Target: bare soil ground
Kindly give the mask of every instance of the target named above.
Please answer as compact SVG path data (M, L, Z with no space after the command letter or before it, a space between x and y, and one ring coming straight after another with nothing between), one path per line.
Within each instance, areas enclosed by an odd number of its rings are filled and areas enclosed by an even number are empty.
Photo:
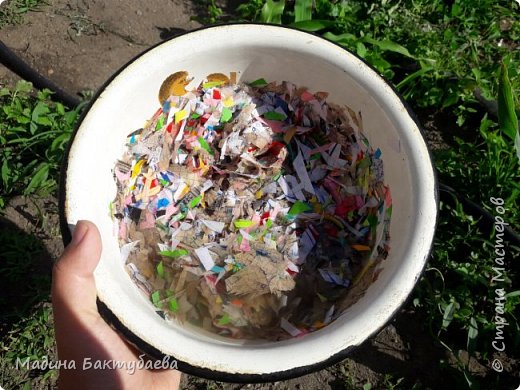
M55 0L49 2L48 6L41 7L40 12L31 12L22 25L8 26L0 30L0 39L39 72L69 92L75 94L88 90L95 91L118 69L131 59L149 47L174 34L198 27L199 23L190 20L190 15L195 15L194 8L190 2L181 0L148 0L143 2L135 0L130 1L112 0L108 2L97 0ZM0 69L0 79L9 76L4 69Z
M190 19L201 11L194 2L179 0L112 0L108 1L92 0L51 0L37 12L30 12L22 25L8 26L0 30L0 39L20 56L41 73L72 94L96 90L118 69L132 58L149 47L177 33L196 28L201 24ZM422 384L421 388L451 388L455 381L442 374L438 366L440 358L450 359L444 351L434 346L432 338L421 330L421 319L412 313L403 311L377 335L363 344L347 359L327 369L285 382L245 385L223 384L184 375L182 389L189 389L357 389L368 383L374 388L391 388L402 377L401 387L410 388L417 382ZM49 272L52 263L60 254L63 248L57 227L57 210L55 198L32 200L17 198L12 201L6 212L5 218L9 221L0 225L1 229L19 229L20 234L36 236L42 242L48 259L43 263ZM18 77L0 65L0 84L10 83ZM475 375L484 375L488 369L480 365L475 361L473 365ZM41 381L37 388L54 388L56 379ZM30 375L0 365L0 369L8 370L10 375ZM432 141L433 146L443 143L433 136ZM49 360L54 355L50 349Z

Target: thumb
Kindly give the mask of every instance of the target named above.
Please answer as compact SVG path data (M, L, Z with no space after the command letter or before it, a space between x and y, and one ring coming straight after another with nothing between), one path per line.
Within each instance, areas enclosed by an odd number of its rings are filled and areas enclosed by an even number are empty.
M72 240L54 267L53 271L52 292L52 297L55 315L59 316L65 312L69 315L74 313L78 318L93 319L98 319L96 303L96 288L93 273L100 259L102 245L100 235L96 225L88 221L79 221L74 229Z

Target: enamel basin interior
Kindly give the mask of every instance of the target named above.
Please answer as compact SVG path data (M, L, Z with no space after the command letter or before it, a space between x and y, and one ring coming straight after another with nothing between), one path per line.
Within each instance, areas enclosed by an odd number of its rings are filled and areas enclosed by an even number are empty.
M103 243L102 257L95 274L99 298L118 319L135 335L149 345L192 366L223 373L242 374L268 374L316 364L350 347L358 345L384 325L404 302L414 286L426 262L433 238L437 210L435 177L426 144L416 124L399 98L383 79L356 57L334 44L309 34L286 28L263 25L226 25L195 31L163 43L131 62L106 86L92 105L78 129L69 153L66 175L64 212L68 223L74 224L81 219L89 219L100 227ZM386 183L390 185L393 201L393 213L390 227L391 248L388 258L381 264L382 272L362 298L333 323L321 330L300 338L277 342L255 341L233 341L167 323L155 313L152 305L144 298L126 273L121 262L114 223L109 215L109 202L115 197L116 189L112 173L115 162L122 154L127 134L141 126L159 107L157 96L160 85L167 75L185 69L195 80L189 85L194 88L204 76L214 72L227 73L237 71L239 80L251 81L262 77L271 82L287 80L315 91L329 91L328 101L347 105L362 114L364 131L373 147L381 149Z

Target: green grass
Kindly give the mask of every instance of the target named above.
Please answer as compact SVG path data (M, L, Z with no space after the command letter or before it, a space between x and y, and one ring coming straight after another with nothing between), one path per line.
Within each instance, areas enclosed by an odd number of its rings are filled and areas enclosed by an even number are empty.
M56 376L52 370L38 371L12 368L18 358L22 359L29 357L32 361L41 359L46 356L51 359L53 355L54 339L50 305L51 259L38 238L20 231L12 224L2 225L0 232L0 330L0 362L0 383L7 388L31 388L33 382L42 381L46 383ZM69 110L59 103L53 102L49 91L35 91L30 83L21 81L13 88L0 88L0 216L9 199L16 195L43 196L56 192L61 160L80 109ZM55 233L45 221L48 210L40 210L36 217L49 234Z
M38 305L24 318L17 322L7 335L3 336L0 346L0 384L7 389L26 389L35 388L35 383L40 383L39 388L46 388L57 380L57 371L40 365L40 369L27 369L23 367L16 369L17 359L19 364L29 359L30 362L56 361L53 323L52 318L52 310L49 303Z
M2 186L0 190L0 211L5 205L7 200L15 194L48 194L56 189L61 160L73 127L78 115L78 109L68 110L62 104L53 102L50 98L50 91L37 91L33 93L32 85L24 81L19 81L13 90L4 87L0 89L0 172Z
M1 28L7 25L11 25L21 23L23 20L23 15L30 11L37 10L40 5L49 3L47 0L9 0L4 3L0 5L0 28Z
M494 215L496 211L488 198L504 198L506 212L503 218L518 232L520 225L520 164L514 144L517 120L520 79L517 66L520 61L520 24L517 17L520 7L514 1L458 0L453 2L418 0L387 1L275 1L251 0L242 3L237 11L241 19L286 24L317 33L346 47L362 57L393 83L422 118L432 113L449 125L441 131L450 146L435 152L435 163L440 179ZM407 308L415 312L435 345L452 352L456 359L460 350L466 351L486 366L493 353L495 287L489 283L493 274L495 237L482 229L477 218L468 214L461 204L455 201L442 204L432 256ZM13 89L0 89L0 166L1 170L0 211L12 196L55 193L61 159L79 110L69 110L54 101L47 91L33 91L29 84L21 82ZM19 299L27 304L3 313L10 322L9 332L0 345L1 361L17 356L40 356L48 351L52 334L47 307L37 303L47 301L49 279L36 279L32 259L43 250L31 237L18 237L3 232L0 238L0 247L5 248L0 274L7 283L19 284L22 279L28 283L27 294ZM518 248L508 245L506 260L507 278L499 285L509 293L504 315L510 324L505 330L508 356L517 359L520 348L519 320L516 316L520 302L517 259ZM511 385L507 375L490 375L484 378L474 377L465 363L459 358L454 367L439 362L450 383L473 388L497 388ZM486 99L499 101L500 120L488 115L475 97L476 88ZM224 14L215 1L200 0L201 5L207 7L206 23L218 22ZM378 385L365 383L365 387L400 388L410 381L386 375ZM28 383L26 378L8 380L0 377L3 385L16 382L15 388ZM353 379L345 373L345 386L354 387Z
M515 15L520 9L516 2L506 1L482 0L478 1L466 0L452 2L420 0L395 2L382 0L373 2L357 1L335 1L315 0L315 7L311 7L312 1L300 1L292 2L251 0L240 5L238 11L244 19L275 23L279 22L317 33L353 51L371 64L395 84L413 108L432 108L452 111L459 126L476 114L473 92L477 86L488 99L497 95L498 64L503 55L509 54L514 57L510 65L510 76L518 95L520 84L517 66L520 56L520 51L511 49L518 46L520 37L520 23Z

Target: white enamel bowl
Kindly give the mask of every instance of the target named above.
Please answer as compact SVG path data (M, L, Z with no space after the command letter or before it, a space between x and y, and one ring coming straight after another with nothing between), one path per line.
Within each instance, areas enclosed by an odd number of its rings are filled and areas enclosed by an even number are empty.
M177 359L180 370L200 376L229 381L274 381L304 374L336 362L384 326L404 303L414 287L426 263L432 243L437 217L437 191L435 174L425 140L406 106L392 88L371 68L353 54L334 44L313 35L287 28L268 25L235 24L200 29L162 43L136 58L122 69L102 88L81 120L64 164L61 197L62 231L66 242L70 235L67 227L82 219L92 220L99 227L103 241L102 259L95 273L98 296L104 316L118 328L129 341L145 352L157 358L169 356ZM348 105L357 112L362 111L365 132L372 146L381 148L386 181L390 186L393 198L393 212L390 229L391 249L378 278L368 289L362 298L333 323L321 330L300 338L280 342L250 341L233 341L168 324L154 312L153 306L143 297L125 272L120 260L118 244L107 206L117 193L111 170L123 151L126 135L141 126L158 108L157 93L162 82L170 73L185 69L194 77L193 86L209 73L238 71L239 80L250 81L261 78L271 81L287 80L315 91L329 91L329 101Z

